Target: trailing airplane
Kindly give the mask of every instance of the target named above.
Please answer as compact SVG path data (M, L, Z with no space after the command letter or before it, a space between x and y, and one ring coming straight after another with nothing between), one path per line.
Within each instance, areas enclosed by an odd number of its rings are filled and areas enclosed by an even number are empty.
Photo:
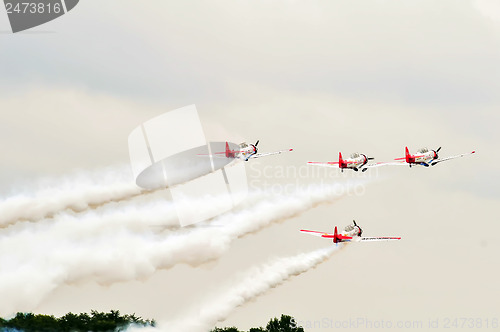
M229 146L228 141L226 144L225 152L216 152L209 156L216 157L239 159L246 161L253 159L271 155L282 154L280 153L286 152L293 151L293 149L282 150L273 152L263 153L258 153L258 148L259 140L254 144L249 144L245 142L240 144L239 145L239 150L232 150Z
M430 150L426 147L419 149L415 155L410 154L408 147L405 147L405 158L396 158L394 162L383 163L379 163L373 166L396 165L409 165L410 168L413 165L419 165L427 167L436 165L441 162L473 154L476 152L474 151L454 156L447 157L443 158L439 158L438 154L441 149L441 147L435 150Z
M379 241L383 241L400 240L402 237L362 237L362 229L356 223L353 219L353 225L346 226L343 233L338 233L337 226L335 226L333 234L329 233L316 231L306 230L300 230L300 232L324 238L332 239L333 243L346 242L358 242Z
M308 162L308 164L318 166L327 167L340 168L342 173L344 169L351 169L355 171L361 170L362 172L366 171L368 167L374 167L371 165L367 165L368 161L375 159L367 156L363 154L355 153L351 154L350 158L343 159L341 152L339 152L339 160L334 162Z

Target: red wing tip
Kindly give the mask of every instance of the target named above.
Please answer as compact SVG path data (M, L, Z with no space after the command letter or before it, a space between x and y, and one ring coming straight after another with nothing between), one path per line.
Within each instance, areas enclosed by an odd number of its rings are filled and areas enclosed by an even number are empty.
M289 149L289 151L293 151L293 147L292 149Z
M338 164L338 162L306 162L309 164Z
M315 233L322 234L326 234L326 233L318 231L309 230L301 229L300 232L306 232Z
M474 154L475 152L475 150L470 153Z

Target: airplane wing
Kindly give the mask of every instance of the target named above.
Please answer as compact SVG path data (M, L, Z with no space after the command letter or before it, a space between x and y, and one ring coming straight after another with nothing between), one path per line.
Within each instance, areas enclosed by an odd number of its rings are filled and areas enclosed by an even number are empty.
M218 154L197 154L197 156L202 157L222 157L226 158L225 155L226 154L220 154L216 153Z
M219 153L215 154L199 154L196 156L202 157L206 157L219 158L228 159L226 158L236 159L236 157L226 157L224 153L222 154L218 154Z
M226 157L226 155L224 154L198 154L198 157L210 157L214 158L229 159L236 159L236 157Z
M205 157L222 158L236 158L234 157L226 157L226 152L215 152L211 154L197 154L197 156ZM235 154L245 152L243 151L231 151L231 153Z
M307 230L300 230L300 232L311 235L319 237L328 237L326 238L332 237L335 235L333 234L323 232Z
M307 162L307 164L318 166L324 167L328 167L339 168L338 162Z
M441 162L453 159L462 157L476 153L473 151L469 153L459 154L461 155L452 156L436 160L431 163L434 165Z
M363 168L369 168L385 166L406 166L409 164L405 162L407 161L403 161L399 162L383 162L372 164L368 164L363 166Z
M300 232L311 235L319 237L331 239L335 238L335 234L323 232L307 230L300 230ZM337 239L342 240L344 243L345 241L350 242L352 239L352 237L343 235L344 234L337 234Z
M369 242L382 241L386 241L399 240L402 238L400 237L361 237L356 241L363 242Z
M330 167L339 168L339 162L307 162L307 164L324 167ZM350 164L355 163L354 161L345 161L346 164Z
M338 236L337 234L338 239L339 239L346 241L365 242L386 241L399 240L402 238L400 237L350 237L339 234ZM306 230L300 230L300 232L311 235L324 238L334 238L334 234L316 231Z
M274 152L264 153L258 153L250 156L249 159L251 159L263 157L267 156L280 154L284 152L289 152L294 150L292 149L288 149L286 150L282 150Z

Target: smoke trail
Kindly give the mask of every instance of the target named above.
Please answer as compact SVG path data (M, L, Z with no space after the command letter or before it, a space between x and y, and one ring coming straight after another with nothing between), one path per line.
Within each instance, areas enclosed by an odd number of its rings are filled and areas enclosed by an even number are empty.
M253 299L286 282L293 277L304 273L316 267L320 264L328 259L334 251L340 249L344 245L340 244L339 246L333 246L306 253L302 253L295 256L278 259L273 262L264 265L253 269L247 273L247 277L240 282L218 296L215 300L205 303L200 310L196 310L177 321L160 324L159 329L166 331L187 332L205 332L213 328L216 323L221 322L228 318L232 311Z
M29 221L33 222L52 217L56 214L65 210L69 212L83 212L89 209L96 209L110 203L133 199L142 196L155 194L165 188L149 189L140 189L132 180L132 175L129 166L116 166L92 172L83 172L75 173L59 178L38 180L36 184L31 184L20 193L15 194L0 201L0 229L22 221ZM234 162L226 167L234 167ZM186 182L176 184L181 185Z
M36 185L31 183L30 187L38 187L34 190L31 188L0 201L0 228L21 221L35 221L52 216L62 210L71 210L77 212L110 202L133 198L145 192L136 186L131 180L132 176L128 167L121 166L94 172L82 172L56 179L39 180Z
M156 216L157 220L151 220L160 208L154 204L149 207L150 216L142 216L142 212L134 211L135 206L131 206L120 213L113 213L104 217L94 212L81 216L65 216L50 223L45 222L27 225L8 236L0 233L0 298L0 313L8 314L17 311L27 311L34 307L48 294L58 286L88 279L104 284L130 280L145 279L159 269L167 269L179 263L187 263L195 266L220 257L225 253L235 239L308 210L321 203L333 202L346 193L331 186L322 188L316 188L291 195L273 197L262 193L256 193L252 201L261 196L260 200L253 205L224 215L214 220L220 227L197 227L193 229L182 229L167 235L156 233L142 223L169 223L168 218L160 214ZM196 206L200 209L202 204L213 205L211 201L202 201Z

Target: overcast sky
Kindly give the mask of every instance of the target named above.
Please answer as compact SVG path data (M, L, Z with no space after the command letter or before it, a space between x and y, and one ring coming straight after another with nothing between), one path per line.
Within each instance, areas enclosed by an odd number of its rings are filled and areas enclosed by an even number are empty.
M342 227L355 218L368 235L400 235L404 239L398 243L353 245L334 255L331 260L235 311L224 324L246 328L264 324L269 318L286 312L301 320L367 318L420 320L452 318L498 318L499 279L498 208L498 125L500 121L500 7L495 0L457 1L178 1L86 0L57 20L23 33L11 34L6 12L0 9L0 139L2 146L0 181L3 198L26 182L49 176L56 177L78 169L91 170L128 163L127 135L139 124L166 111L192 104L197 106L208 139L255 142L259 138L262 151L294 147L294 153L261 159L246 173L255 178L255 169L279 169L282 165L303 166L305 162L335 160L340 150L346 155L357 150L381 161L403 156L405 145L413 151L423 146L443 147L440 154L445 156L478 150L474 156L443 163L432 169L381 168L362 195L346 198L333 205L320 207L235 242L230 251L217 262L197 268L182 266L157 273L146 281L134 281L103 287L91 282L59 288L36 309L45 313L117 309L151 318L169 318L205 296L207 285L222 289L240 271L271 258L290 255L331 244L297 233L301 227L329 231L336 225ZM275 183L295 183L295 178L263 179ZM301 183L315 183L318 178L304 178Z

